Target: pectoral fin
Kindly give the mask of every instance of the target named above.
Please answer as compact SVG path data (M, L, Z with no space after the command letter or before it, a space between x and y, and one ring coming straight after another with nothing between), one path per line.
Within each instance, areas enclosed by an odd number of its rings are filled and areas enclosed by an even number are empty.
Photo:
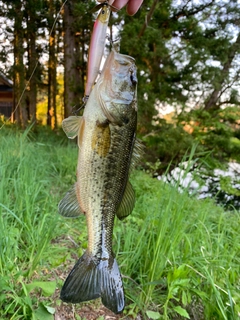
M134 207L135 203L135 193L132 186L130 182L128 180L123 197L116 214L117 214L117 217L121 220L130 215Z
M73 139L80 133L81 127L83 123L83 117L75 116L69 116L69 117L63 120L62 123L62 127L68 138Z
M58 210L61 215L65 217L77 217L81 214L83 213L80 207L77 199L76 190L77 185L75 183L70 190L65 194L64 198L60 201L58 206Z

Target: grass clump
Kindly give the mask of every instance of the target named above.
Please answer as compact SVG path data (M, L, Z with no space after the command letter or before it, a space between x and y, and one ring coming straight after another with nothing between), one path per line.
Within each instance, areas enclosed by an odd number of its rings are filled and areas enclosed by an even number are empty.
M123 316L133 320L138 316L147 319L238 319L240 311L240 281L239 277L240 253L240 236L238 230L240 219L239 212L226 212L208 200L200 201L178 193L177 189L151 178L143 172L135 171L132 175L131 180L136 192L136 203L133 213L123 221L115 221L114 236L114 249L123 277L127 305ZM85 216L72 220L59 217L57 213L57 204L76 179L77 147L52 134L32 134L30 130L22 132L5 129L0 132L0 312L0 319L52 319L59 303L59 291L64 279L77 258L82 254L87 245Z
M129 298L132 302L132 307L147 314L148 310L156 310L156 319L176 319L180 318L199 319L235 319L239 314L240 298L239 289L240 284L239 273L240 253L239 249L240 237L238 230L240 216L239 212L229 213L216 206L210 201L201 201L189 198L187 194L179 194L176 189L152 179L141 172L136 172L133 182L137 195L137 202L134 212L123 225L119 221L117 238L121 239L118 243L118 251L122 261L121 271L130 278L126 282L126 291Z
M58 187L61 183L58 174L64 174L66 170L62 169L61 162L64 157L64 149L49 143L47 139L43 142L38 142L30 130L23 132L4 129L0 132L0 249L0 319L39 319L37 315L44 307L35 298L31 298L31 291L35 288L40 288L44 296L49 295L48 287L52 288L51 295L55 292L56 281L51 282L41 277L41 270L47 267L45 262L48 262L51 250L50 241L59 235L57 227L58 222L57 207L61 191ZM33 281L33 277L40 277L43 282L37 283ZM55 250L56 258L62 248ZM47 310L41 318L46 319ZM29 288L30 281L33 285Z

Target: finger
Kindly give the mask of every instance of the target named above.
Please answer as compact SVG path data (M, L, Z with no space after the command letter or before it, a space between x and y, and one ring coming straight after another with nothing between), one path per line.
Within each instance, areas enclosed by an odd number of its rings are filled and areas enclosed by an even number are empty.
M139 9L142 4L143 0L130 0L127 6L127 13L130 15L134 15Z
M112 4L114 7L120 10L121 9L127 4L129 0L115 0Z

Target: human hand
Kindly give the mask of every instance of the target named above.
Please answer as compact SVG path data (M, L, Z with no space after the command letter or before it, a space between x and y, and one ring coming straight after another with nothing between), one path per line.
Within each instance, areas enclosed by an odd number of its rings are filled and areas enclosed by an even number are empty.
M109 5L111 5L115 8L119 9L119 10L125 6L126 4L126 9L128 14L130 15L134 15L137 12L141 5L143 1L144 0L110 0L108 1L107 1ZM106 0L97 0L97 1L103 3L101 2L106 2Z

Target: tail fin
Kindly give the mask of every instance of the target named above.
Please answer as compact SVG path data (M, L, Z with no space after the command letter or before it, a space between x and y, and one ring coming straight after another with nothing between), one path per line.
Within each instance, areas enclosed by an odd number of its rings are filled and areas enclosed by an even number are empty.
M87 251L78 261L68 276L61 291L61 299L66 302L77 303L94 299L101 297L103 304L109 309L115 313L121 313L125 307L123 286L120 272L117 264L116 259L112 258L98 261L98 259L94 259Z

